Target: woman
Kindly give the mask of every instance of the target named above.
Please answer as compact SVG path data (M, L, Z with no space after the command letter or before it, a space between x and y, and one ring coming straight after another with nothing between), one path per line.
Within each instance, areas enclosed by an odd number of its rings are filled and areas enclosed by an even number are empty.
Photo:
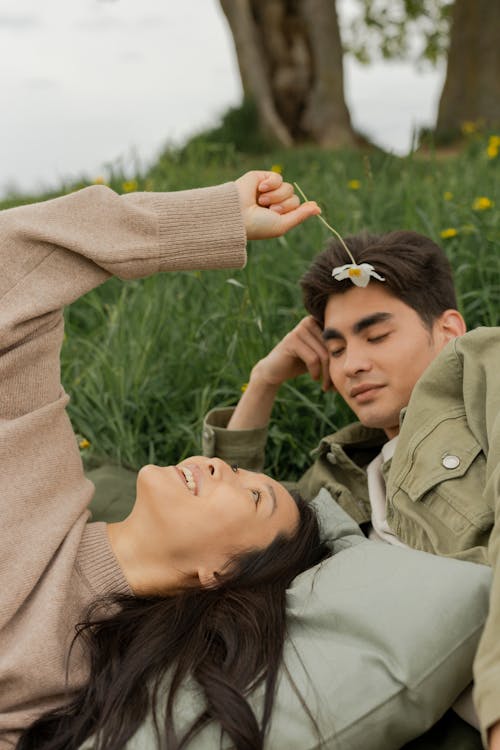
M97 732L98 747L121 748L146 713L152 691L168 667L176 669L167 704L167 734L170 747L179 747L171 721L175 688L183 674L193 674L207 696L207 718L219 719L238 747L260 747L270 711L283 634L284 588L295 574L321 557L314 518L276 482L214 460L190 458L177 467L144 467L139 474L136 503L129 518L121 524L89 523L87 509L94 487L83 475L77 444L65 409L68 399L59 383L59 363L64 306L115 274L127 280L166 270L243 266L246 240L280 235L320 209L314 204L300 204L291 187L271 172L249 172L233 184L172 194L131 194L120 197L104 186L95 186L55 200L0 212L0 467L0 505L2 516L0 555L0 748L12 747L26 728L46 712L57 712L32 727L21 740L18 747L77 747L86 736ZM250 686L264 676L266 681L266 707L260 728L244 697ZM73 644L75 627L93 606L82 635ZM244 638L236 648L239 627Z

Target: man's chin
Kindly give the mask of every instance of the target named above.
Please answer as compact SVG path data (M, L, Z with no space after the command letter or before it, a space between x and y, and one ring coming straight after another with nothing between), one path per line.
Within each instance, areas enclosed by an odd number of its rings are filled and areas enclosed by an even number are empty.
M399 414L395 418L393 414L387 415L358 409L355 413L358 419L362 425L368 428L382 430L389 436L393 436L399 432Z

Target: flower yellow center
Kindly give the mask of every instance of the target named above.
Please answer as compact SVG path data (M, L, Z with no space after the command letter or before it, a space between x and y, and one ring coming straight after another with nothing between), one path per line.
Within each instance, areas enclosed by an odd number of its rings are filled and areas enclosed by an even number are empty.
M349 269L348 273L350 277L357 277L361 276L361 270L358 268L353 268Z

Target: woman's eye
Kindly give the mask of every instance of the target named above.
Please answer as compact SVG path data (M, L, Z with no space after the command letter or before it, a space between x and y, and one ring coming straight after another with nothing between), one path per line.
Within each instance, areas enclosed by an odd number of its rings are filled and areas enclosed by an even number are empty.
M236 473L238 470L238 464L234 463L230 465L231 470Z
M387 333L374 337L368 338L368 341L371 343L376 343L381 341L385 339L389 334Z
M259 502L261 498L261 493L259 490L253 489L251 491L256 505L258 505Z

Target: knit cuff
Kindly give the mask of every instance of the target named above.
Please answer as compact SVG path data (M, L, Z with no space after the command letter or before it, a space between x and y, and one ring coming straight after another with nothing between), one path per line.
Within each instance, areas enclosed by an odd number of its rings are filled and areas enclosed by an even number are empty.
M169 193L164 198L161 193L154 196L153 204L158 216L160 257L158 270L164 271L190 268L194 266L198 269L231 268L244 266L246 261L246 234L237 190L234 182L217 186ZM196 258L195 265L192 258Z
M133 593L114 554L110 544L107 532L107 524L103 522L87 523L83 533L76 560L76 564L80 571L87 581L90 588L97 596L103 596L111 594L129 595Z

